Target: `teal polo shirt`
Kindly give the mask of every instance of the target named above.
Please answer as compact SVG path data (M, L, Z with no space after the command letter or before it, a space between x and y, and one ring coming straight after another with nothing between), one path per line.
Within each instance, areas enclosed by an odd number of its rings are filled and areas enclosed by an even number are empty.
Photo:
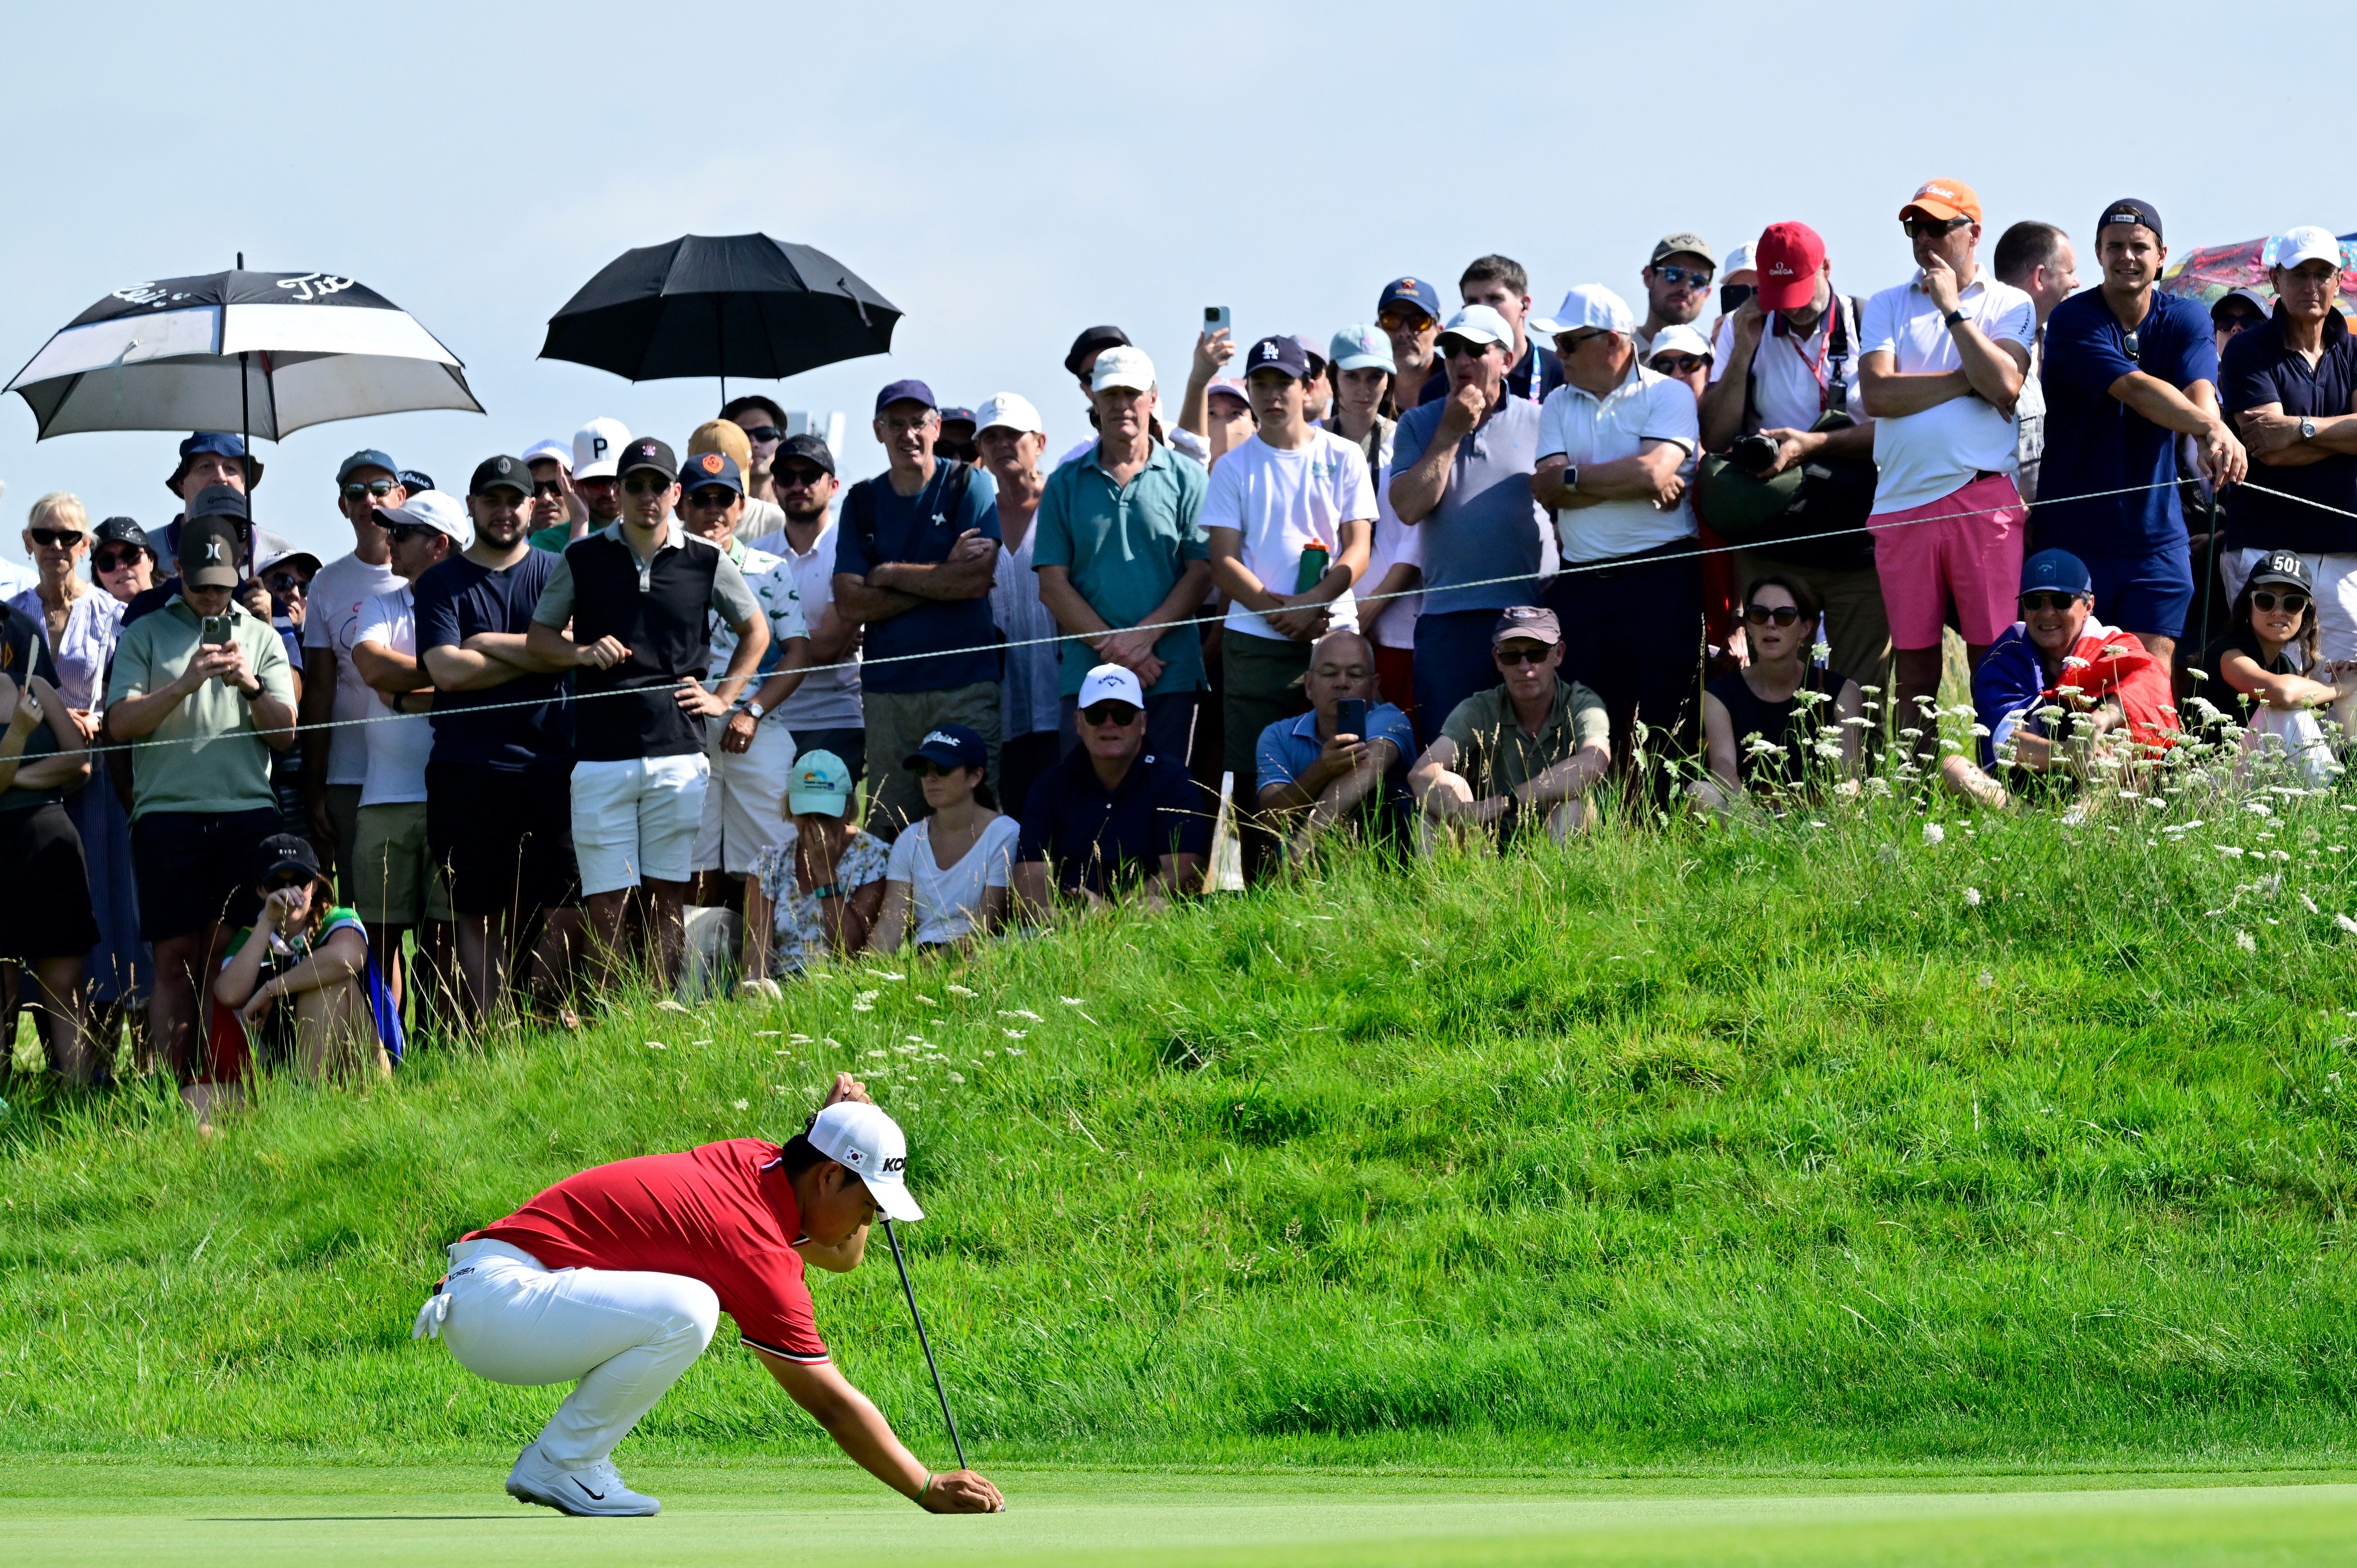
M1084 455L1063 465L1049 478L1034 521L1033 567L1065 567L1076 589L1103 621L1118 629L1135 625L1161 605L1189 562L1208 559L1208 537L1200 519L1208 478L1203 467L1156 442L1146 465L1126 486L1117 486L1100 465L1101 446L1092 444ZM1166 668L1147 695L1199 691L1206 685L1198 626L1174 626L1158 639L1155 650ZM1076 697L1097 656L1085 643L1071 639L1061 644L1060 694Z

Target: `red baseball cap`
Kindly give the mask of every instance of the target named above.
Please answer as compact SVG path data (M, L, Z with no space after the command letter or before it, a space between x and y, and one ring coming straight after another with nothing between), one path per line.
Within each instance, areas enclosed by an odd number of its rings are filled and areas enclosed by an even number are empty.
M1815 281L1825 261L1825 246L1819 234L1804 224L1794 221L1772 224L1762 232L1755 249L1758 297L1762 310L1790 310L1807 306L1813 301Z

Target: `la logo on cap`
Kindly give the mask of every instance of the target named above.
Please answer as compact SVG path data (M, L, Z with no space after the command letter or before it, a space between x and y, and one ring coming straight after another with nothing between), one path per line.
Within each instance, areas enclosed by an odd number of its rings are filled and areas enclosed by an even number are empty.
M1278 350L1275 342L1262 344L1262 357L1265 360L1274 360L1278 355Z

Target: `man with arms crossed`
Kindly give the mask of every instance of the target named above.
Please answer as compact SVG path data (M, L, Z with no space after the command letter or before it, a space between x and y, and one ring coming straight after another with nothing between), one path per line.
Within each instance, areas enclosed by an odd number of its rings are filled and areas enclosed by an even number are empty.
M331 861L340 897L350 900L356 876L353 856L359 805L368 770L367 731L356 723L381 713L381 704L352 660L355 628L379 596L403 586L389 563L386 541L373 516L376 508L400 508L406 496L393 458L370 448L349 456L338 468L337 505L352 530L354 551L320 569L308 586L308 607L302 628L301 784L309 838L323 857Z
M628 1489L610 1461L614 1447L707 1347L723 1310L775 1380L861 1467L931 1513L1001 1511L1005 1501L995 1485L973 1471L930 1472L899 1440L879 1411L837 1370L817 1332L805 1263L846 1274L860 1264L872 1219L879 1212L905 1223L923 1218L905 1187L906 1139L898 1125L845 1073L807 1130L780 1145L748 1137L592 1167L545 1190L508 1218L468 1234L448 1249L449 1272L417 1315L413 1337L441 1337L462 1366L491 1380L519 1386L577 1383L511 1470L505 1487L516 1499L578 1516L650 1516L660 1501Z
M859 672L858 628L834 609L832 580L837 523L830 510L837 485L834 456L823 437L804 432L785 438L773 459L772 482L786 521L780 531L751 541L750 546L791 562L802 611L810 634L809 662L814 668L774 715L794 736L797 752L830 751L845 762L856 785L865 772L865 735Z

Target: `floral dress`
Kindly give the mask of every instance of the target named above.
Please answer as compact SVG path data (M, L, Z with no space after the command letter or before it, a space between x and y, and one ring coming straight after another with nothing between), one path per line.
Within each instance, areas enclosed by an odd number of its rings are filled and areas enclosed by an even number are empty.
M751 874L761 891L773 902L775 936L771 969L774 973L793 973L828 955L826 930L818 899L800 889L796 868L797 831L790 825L784 842L765 847L756 855ZM871 834L855 830L849 836L837 862L837 884L846 898L858 888L886 878L889 852Z

